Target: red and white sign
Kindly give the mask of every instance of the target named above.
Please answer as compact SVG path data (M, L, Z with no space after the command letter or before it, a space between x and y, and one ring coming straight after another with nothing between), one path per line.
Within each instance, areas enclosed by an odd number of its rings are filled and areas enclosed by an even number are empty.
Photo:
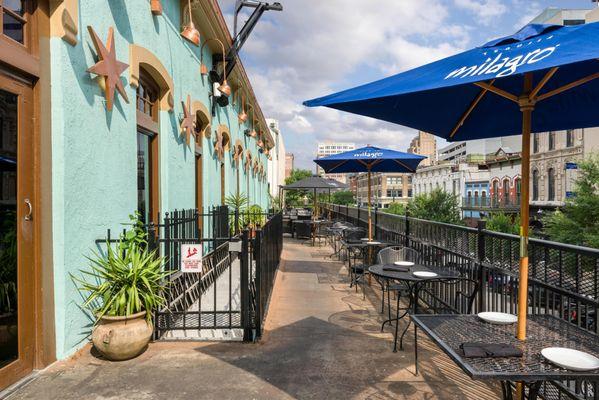
M203 257L202 252L202 245L190 244L181 244L181 264L180 268L182 273L202 273L202 261Z

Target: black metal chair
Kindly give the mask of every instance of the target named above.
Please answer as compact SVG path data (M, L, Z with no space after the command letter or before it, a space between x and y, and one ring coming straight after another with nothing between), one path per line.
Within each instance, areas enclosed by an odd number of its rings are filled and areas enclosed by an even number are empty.
M470 314L473 308L474 302L478 293L479 287L479 282L473 279L464 277L457 277L455 278L429 281L426 286L420 288L420 292L428 296L428 309L437 314ZM434 294L442 285L444 293L454 293L451 303L439 298Z
M329 228L331 225L331 223L327 221L328 222L323 222L317 225L316 226L314 232L315 241L317 241L319 247L322 246L322 242L324 241L326 245L330 234Z
M420 292L429 295L427 301L435 304L429 304L429 309L438 314L471 314L477 294L480 288L479 282L473 279L464 277L457 277L455 278L438 280L429 282L426 287L421 287ZM434 295L435 288L441 285L445 285L444 289L446 293L454 293L452 305ZM415 324L414 333L414 346L415 368L416 375L418 375L418 351L417 328ZM402 343L403 337L409 327L409 323L402 335L400 342L400 349Z
M391 283L387 282L385 287L385 281L380 282L383 289L382 296L382 312L384 312L384 297L386 292L387 296L388 320L383 323L381 330L382 332L386 322L392 323L391 313L390 296L391 292L395 292L396 304L395 328L394 335L394 351L396 351L397 346L398 330L399 320L405 316L411 309L411 302L405 307L400 307L401 296L406 297L412 296L409 289L404 283ZM422 264L422 256L418 251L412 248L396 246L380 250L378 257L380 264L391 264L397 261L410 261L416 264ZM405 329L402 335L402 340L405 333ZM400 341L400 348L402 347ZM399 315L403 312L403 315Z
M298 221L297 221L293 224L295 232L295 237L298 239L302 238L306 239L310 239L311 237L311 226L307 223L303 221Z

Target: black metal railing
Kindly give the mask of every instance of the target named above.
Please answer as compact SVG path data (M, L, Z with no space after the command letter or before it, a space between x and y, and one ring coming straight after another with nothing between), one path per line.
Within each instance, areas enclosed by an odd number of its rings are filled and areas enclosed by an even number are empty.
M242 319L246 328L244 335L245 340L255 340L261 336L264 322L280 261L283 245L283 222L282 213L278 213L273 216L260 228L253 231L245 230L242 234L242 273L242 297L247 302L248 306L244 311Z
M164 305L154 312L155 339L168 339L172 340L200 338L201 330L222 330L224 337L236 328L243 332L244 340L255 340L260 334L282 249L282 215L258 210L230 211L227 206L215 206L202 213L195 209L167 211L159 219L159 223L144 225L148 239L148 247L164 258L164 269L173 272L168 279ZM186 244L196 245L203 254L201 272L181 272L181 246ZM109 228L105 238L95 240L98 246L119 242L126 232L126 228L116 236Z
M516 313L517 307L519 251L519 236L485 230L484 222L480 222L477 228L466 227L389 214L376 210L372 212L374 232L378 239L412 247L420 251L426 261L434 266L448 267L477 282L479 287L473 311L495 311ZM599 333L597 318L599 307L599 249L595 249L536 239L529 239L529 285L528 308L531 314L551 314L592 332ZM543 392L546 398L557 399L568 398L587 399L596 398L597 383L579 382L556 382L543 386ZM327 205L334 219L344 219L358 226L367 227L367 211L359 208L335 205ZM456 292L463 289L455 285L447 286L437 283L422 294L422 301L430 304L438 301L451 304L455 298ZM458 312L467 312L458 304Z

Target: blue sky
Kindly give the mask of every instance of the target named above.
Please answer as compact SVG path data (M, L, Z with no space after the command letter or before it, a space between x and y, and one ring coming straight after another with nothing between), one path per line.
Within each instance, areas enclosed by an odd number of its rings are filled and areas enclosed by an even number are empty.
M350 141L359 146L369 144L405 151L416 131L408 128L324 108L305 108L302 101L384 77L442 58L484 43L493 38L513 33L547 7L570 8L591 8L597 5L589 0L438 0L278 0L283 4L284 12L266 12L242 50L241 57L265 115L279 120L287 151L296 154L296 168L314 169L313 160L318 141ZM232 30L234 0L218 0L229 25ZM246 18L240 17L240 26Z

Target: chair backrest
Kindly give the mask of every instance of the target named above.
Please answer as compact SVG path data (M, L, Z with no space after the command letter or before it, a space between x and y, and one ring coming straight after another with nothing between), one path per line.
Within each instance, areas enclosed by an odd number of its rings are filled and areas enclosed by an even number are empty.
M455 281L455 283L458 287L456 291L454 302L454 309L470 314L479 289L479 282L473 279L467 278L461 278Z
M415 263L420 263L421 261L420 253L414 249L408 247L398 246L392 246L380 250L377 256L377 262L380 264L391 264L397 261L411 261Z
M346 240L359 240L365 236L366 232L364 229L360 228L355 228L357 229L347 229L343 231L343 235Z

